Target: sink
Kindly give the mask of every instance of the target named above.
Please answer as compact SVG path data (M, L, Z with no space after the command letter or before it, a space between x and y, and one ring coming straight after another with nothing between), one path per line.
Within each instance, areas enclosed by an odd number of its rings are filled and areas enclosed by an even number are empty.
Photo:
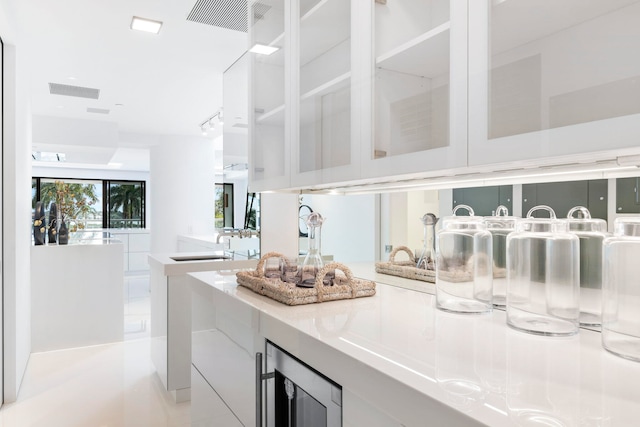
M170 257L172 260L180 262L185 261L189 261L212 260L219 260L232 259L231 257L224 255L218 255L212 254L214 255L192 255L178 256L174 256Z

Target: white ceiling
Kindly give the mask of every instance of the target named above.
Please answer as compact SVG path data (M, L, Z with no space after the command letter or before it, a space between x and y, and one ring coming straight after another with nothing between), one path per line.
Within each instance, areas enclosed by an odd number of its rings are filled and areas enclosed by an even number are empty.
M230 30L185 20L197 0L11 0L18 36L19 49L27 64L32 114L39 115L112 122L116 124L119 132L140 134L201 135L199 124L222 107L222 72L247 50L247 33ZM49 94L49 82L100 89L100 98L96 100ZM159 35L134 31L129 28L133 15L164 22ZM111 110L108 115L86 112L88 107ZM44 151L45 140L36 142Z

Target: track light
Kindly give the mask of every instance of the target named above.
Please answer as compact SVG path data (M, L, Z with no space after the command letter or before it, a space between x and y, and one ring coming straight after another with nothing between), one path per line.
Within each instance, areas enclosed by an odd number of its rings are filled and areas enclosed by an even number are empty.
M207 136L207 129L215 130L216 124L216 120L221 125L223 125L223 117L222 108L212 115L202 122L200 124L202 135Z

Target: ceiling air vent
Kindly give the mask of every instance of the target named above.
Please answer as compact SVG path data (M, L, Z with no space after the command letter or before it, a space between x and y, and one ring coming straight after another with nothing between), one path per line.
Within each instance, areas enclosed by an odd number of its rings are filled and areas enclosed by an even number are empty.
M111 110L107 109L97 108L88 107L86 111L90 113L105 114L109 114Z
M247 32L248 0L198 0L189 14L186 20L190 21L219 27L242 32ZM257 2L252 4L252 10L254 18L254 22L262 18L271 7L262 3Z
M77 97L93 99L99 99L100 90L99 89L83 87L79 86L68 85L53 83L49 83L50 94L57 95Z

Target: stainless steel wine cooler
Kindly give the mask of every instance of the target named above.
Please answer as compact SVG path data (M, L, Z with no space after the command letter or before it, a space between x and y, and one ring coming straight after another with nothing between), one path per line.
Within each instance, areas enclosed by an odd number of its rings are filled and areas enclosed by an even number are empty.
M266 347L266 373L263 373L262 353L256 353L256 425L261 427L264 419L267 427L335 427L342 426L342 390L340 386L316 371L271 342L267 340Z

